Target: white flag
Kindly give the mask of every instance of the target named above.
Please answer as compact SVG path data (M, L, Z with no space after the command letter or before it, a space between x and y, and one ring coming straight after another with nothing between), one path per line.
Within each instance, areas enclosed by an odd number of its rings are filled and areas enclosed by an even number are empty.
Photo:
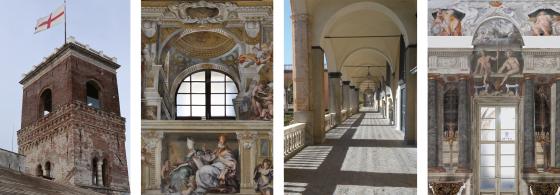
M65 14L65 6L63 5L59 7L54 11L47 16L39 19L38 18L37 23L35 29L35 33L37 33L47 29L49 29L53 26L62 22L64 22L65 18L64 16Z

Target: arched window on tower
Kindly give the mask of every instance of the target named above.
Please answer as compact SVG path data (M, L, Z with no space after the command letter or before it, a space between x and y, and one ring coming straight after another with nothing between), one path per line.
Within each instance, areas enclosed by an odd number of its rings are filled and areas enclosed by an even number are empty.
M38 177L42 177L43 175L43 170L41 165L39 164L36 169L36 176Z
M98 170L97 163L98 159L97 158L93 158L95 159L92 159L92 169L91 167L92 173L92 184L94 185L98 185L99 181L98 180Z
M176 119L235 119L235 112L233 102L239 92L236 84L230 76L220 72L211 70L204 70L190 75L185 78L180 85L177 91L176 100Z
M103 159L102 170L102 182L104 186L108 187L109 185L109 179L108 181L109 175L109 170L108 161L107 159Z
M45 177L50 179L51 177L52 179L51 170L51 164L48 160L45 164Z
M95 82L91 81L90 81L86 83L87 96L86 101L86 102L88 106L96 108L100 108L101 105L100 100L100 96L99 92L100 90L98 86Z
M48 115L51 111L52 113L52 93L50 89L46 89L48 90L43 91L40 97L41 99L41 114L44 116Z

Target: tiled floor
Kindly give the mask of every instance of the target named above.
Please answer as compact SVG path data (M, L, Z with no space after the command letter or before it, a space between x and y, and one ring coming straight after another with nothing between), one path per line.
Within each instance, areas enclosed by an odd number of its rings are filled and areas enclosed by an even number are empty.
M366 110L364 112L354 115L335 128L327 132L325 144L307 147L285 163L285 194L338 194L342 195L351 194L380 194L401 195L416 194L416 147L404 144L402 132L392 129L387 119L383 119L381 114Z

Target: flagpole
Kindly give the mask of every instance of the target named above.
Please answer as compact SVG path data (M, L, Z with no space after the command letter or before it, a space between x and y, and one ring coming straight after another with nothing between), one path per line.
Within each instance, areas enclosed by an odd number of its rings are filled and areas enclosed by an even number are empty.
M64 44L68 43L67 42L67 34L66 36L67 30L67 19L66 17L67 13L66 4L66 0L64 0Z

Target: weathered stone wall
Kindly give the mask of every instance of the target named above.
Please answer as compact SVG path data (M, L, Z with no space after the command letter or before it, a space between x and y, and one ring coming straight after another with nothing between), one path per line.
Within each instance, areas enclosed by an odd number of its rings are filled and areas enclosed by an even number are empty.
M24 156L20 154L9 151L2 149L0 149L0 167L7 168L14 170L23 172L25 169L24 164L25 156Z

